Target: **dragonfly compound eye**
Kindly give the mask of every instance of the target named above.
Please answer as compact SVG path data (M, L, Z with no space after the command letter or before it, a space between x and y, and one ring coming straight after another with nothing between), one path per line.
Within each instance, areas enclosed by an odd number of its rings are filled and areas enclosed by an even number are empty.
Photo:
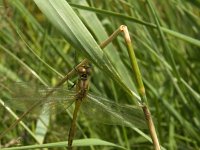
M87 68L86 71L86 72L89 76L91 73L91 68Z
M78 70L78 72L82 74L86 73L86 71L85 67L79 67Z

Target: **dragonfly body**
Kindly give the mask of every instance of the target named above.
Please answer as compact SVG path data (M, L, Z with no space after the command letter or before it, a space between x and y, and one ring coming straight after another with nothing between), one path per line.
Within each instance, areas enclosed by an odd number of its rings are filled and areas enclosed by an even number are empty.
M77 83L76 86L76 90L77 94L76 96L75 107L73 115L73 119L71 125L68 137L68 150L72 150L72 144L75 133L76 125L76 121L79 109L81 104L85 97L86 97L89 86L89 81L90 69L91 69L89 65L84 65L80 67L77 69L78 75L79 73L79 78Z

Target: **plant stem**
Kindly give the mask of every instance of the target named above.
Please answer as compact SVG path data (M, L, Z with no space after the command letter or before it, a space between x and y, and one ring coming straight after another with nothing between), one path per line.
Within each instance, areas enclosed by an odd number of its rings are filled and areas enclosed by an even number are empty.
M154 148L156 150L160 150L160 146L159 143L155 129L154 124L152 119L151 114L147 106L148 106L147 98L146 97L145 88L143 83L141 74L139 68L134 51L131 41L129 33L127 27L125 25L121 25L120 28L123 33L124 31L124 38L127 44L128 53L130 58L132 70L134 75L136 79L137 85L137 89L139 94L141 98L142 99L138 102L142 105L142 107L146 120L150 133L153 142Z

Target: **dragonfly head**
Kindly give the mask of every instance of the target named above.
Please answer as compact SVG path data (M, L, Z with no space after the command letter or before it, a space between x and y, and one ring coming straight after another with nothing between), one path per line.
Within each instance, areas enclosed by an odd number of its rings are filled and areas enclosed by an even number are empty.
M77 69L79 74L81 77L82 78L86 78L90 75L91 71L91 66L87 64L88 65L83 65L81 66Z

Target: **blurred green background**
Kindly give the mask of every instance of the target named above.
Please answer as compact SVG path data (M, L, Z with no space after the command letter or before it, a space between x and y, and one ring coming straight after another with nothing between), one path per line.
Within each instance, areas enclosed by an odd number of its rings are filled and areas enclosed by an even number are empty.
M74 0L67 1L93 36L97 43L100 43L108 38L122 23L128 27L146 90L149 106L155 122L156 129L161 146L166 149L186 149L188 150L199 149L200 145L200 118L200 94L199 80L200 68L200 35L199 31L200 23L200 2L197 0L192 1L186 0L175 0L161 1L157 0L149 1L144 0L140 1L134 0L109 0L105 1L97 0ZM41 84L51 86L55 85L58 81L86 57L93 63L93 69L90 88L91 92L113 100L123 104L133 104L132 98L126 92L123 87L116 83L107 72L100 68L102 62L87 54L87 51L78 49L80 45L67 40L74 37L67 37L60 33L60 29L55 27L39 9L34 1L16 0L0 0L0 94L5 95L9 86L16 82L29 82L36 85ZM32 145L38 143L49 143L53 142L66 141L71 121L69 116L64 112L57 115L55 114L49 116L45 116L48 127L40 127L41 120L33 114L29 115L23 120L25 124L33 133L35 137L25 130L20 124L2 138L1 143L4 146L17 137L22 137L22 142L18 145ZM120 126L112 126L101 124L94 124L82 117L79 117L76 139L93 138L101 139L108 142L114 143L126 149L153 149L152 143L144 136L149 134L147 129L139 131ZM112 65L117 71L120 78L130 90L136 92L135 81L131 71L130 63L124 40L122 34L103 50ZM7 128L15 119L6 109L2 104L0 110L1 119L0 124L0 132ZM82 147L78 147L78 149L99 149L103 150L114 149L121 149L114 146L99 144L98 141L90 141L85 145L91 145L95 143L100 146ZM75 82L76 78L74 76L70 81ZM76 29L78 34L83 29ZM54 145L53 149L61 149ZM19 116L22 112L15 111ZM54 22L60 18L53 18ZM8 146L15 146L18 144L11 144ZM42 133L38 133L37 130L42 130ZM5 100L2 95L1 102ZM69 29L64 32L70 32Z

